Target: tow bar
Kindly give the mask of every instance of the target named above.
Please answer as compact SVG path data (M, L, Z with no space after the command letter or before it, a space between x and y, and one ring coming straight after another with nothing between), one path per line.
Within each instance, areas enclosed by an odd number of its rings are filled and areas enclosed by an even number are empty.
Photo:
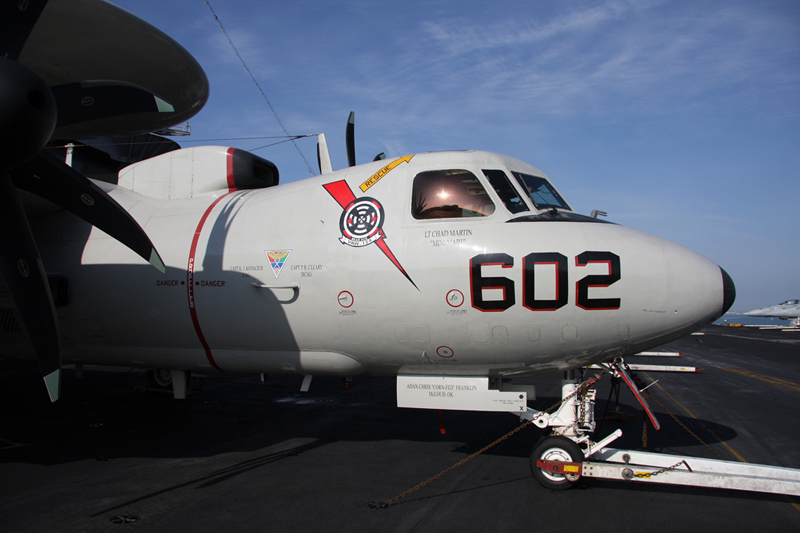
M565 474L570 479L584 477L690 486L696 486L800 496L800 469L771 466L657 453L604 448L594 453L591 458L603 461L569 462L550 460L537 460L538 467L554 474Z

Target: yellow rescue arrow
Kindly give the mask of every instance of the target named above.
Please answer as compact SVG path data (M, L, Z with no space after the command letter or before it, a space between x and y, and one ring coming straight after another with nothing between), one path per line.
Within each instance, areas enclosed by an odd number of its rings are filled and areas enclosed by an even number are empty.
M368 179L364 183L360 185L360 191L365 192L393 169L403 162L409 162L415 155L408 155L395 160L382 168Z

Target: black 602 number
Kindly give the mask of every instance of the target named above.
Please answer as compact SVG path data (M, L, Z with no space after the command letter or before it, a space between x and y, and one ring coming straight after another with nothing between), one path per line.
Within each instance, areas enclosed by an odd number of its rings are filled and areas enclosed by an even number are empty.
M533 311L554 311L568 304L569 274L567 257L558 252L535 252L525 256L522 261L523 277L522 302L523 306ZM470 260L470 281L471 303L474 308L487 312L502 312L516 304L514 281L505 277L489 276L482 276L482 266L500 266L505 269L514 267L514 258L505 253L478 254ZM608 251L585 251L575 257L575 267L583 267L595 263L607 264L608 274L588 274L576 282L575 297L575 305L585 310L611 310L620 308L620 298L593 298L589 296L589 289L607 287L621 279L620 260L618 255ZM555 276L555 299L537 299L535 295L536 291L536 265L553 265ZM488 300L484 299L484 289L495 289L501 291L501 298Z

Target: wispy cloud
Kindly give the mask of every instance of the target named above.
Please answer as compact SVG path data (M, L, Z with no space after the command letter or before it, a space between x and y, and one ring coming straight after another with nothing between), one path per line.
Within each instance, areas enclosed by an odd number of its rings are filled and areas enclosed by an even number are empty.
M643 4L615 1L584 9L574 9L539 20L532 17L502 17L487 21L461 17L423 21L395 36L393 46L361 56L355 76L334 76L332 83L340 90L379 104L410 102L423 113L437 108L452 117L456 108L493 113L538 113L550 116L579 113L609 116L620 113L663 114L713 108L741 109L764 106L765 97L789 99L790 105L771 112L797 114L800 108L799 100L790 101L800 81L800 72L774 56L774 48L796 43L796 27L746 4L713 10L686 3L665 5L661 2Z

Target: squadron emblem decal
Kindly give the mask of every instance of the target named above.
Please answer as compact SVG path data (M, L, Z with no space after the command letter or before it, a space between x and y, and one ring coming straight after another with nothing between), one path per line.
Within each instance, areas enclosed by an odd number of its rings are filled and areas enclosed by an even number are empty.
M270 250L265 252L266 256L267 256L276 279L278 279L284 265L292 250Z
M344 210L340 219L340 229L342 233L341 243L356 247L366 246L378 240L383 234L381 229L384 219L383 209L379 202L373 198L367 197L362 197L351 202Z
M326 190L339 204L343 210L340 220L340 228L342 235L339 239L343 244L355 247L364 247L370 244L375 243L387 257L408 280L419 290L416 285L394 255L385 241L386 236L382 228L385 219L383 207L376 199L369 197L356 198L346 181L341 180L323 185Z

